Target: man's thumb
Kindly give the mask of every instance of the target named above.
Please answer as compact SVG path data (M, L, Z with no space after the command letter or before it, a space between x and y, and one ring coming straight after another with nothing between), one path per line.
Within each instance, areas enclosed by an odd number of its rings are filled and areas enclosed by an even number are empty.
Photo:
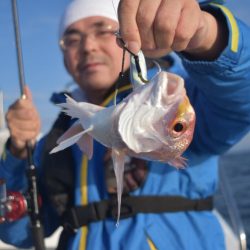
M32 101L32 94L28 86L26 84L24 87L24 94L23 92L24 96L21 98L25 99L29 99L28 100Z

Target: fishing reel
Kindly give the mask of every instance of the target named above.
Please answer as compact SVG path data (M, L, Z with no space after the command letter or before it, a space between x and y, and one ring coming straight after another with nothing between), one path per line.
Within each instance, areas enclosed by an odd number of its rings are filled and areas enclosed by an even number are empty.
M5 201L3 200L1 200L0 207L0 223L6 222L10 222L15 221L21 218L25 215L27 214L28 209L28 205L26 197L22 194L23 193L10 191L7 193Z
M26 215L30 212L30 204L29 200L30 200L29 196L17 191L6 191L6 185L4 180L0 179L0 223L7 222L12 222L20 219ZM39 207L41 204L41 199L39 199Z

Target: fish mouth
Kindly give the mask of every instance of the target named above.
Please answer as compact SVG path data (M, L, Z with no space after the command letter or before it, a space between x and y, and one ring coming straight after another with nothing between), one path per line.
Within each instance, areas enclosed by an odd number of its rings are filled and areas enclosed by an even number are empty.
M183 80L179 77L170 73L168 73L168 77L167 90L167 95L169 96L173 96L178 95L183 93L184 88L184 84Z
M154 92L154 96L158 97L154 99L152 103L156 106L160 106L169 107L170 105L174 105L177 103L181 102L186 93L184 85L184 80L180 77L172 73L162 71L154 78L151 81L155 83Z

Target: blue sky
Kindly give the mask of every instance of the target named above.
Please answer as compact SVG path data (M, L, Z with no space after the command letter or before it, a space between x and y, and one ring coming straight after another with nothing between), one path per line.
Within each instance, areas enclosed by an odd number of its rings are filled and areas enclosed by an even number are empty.
M71 0L43 0L39 1L29 0L17 0L18 4L20 27L22 44L25 75L26 82L32 90L34 100L42 119L42 131L46 132L54 119L59 109L50 104L49 99L52 92L61 90L72 80L65 70L63 65L61 53L58 44L58 30L59 20L65 6ZM4 109L6 111L10 103L11 103L20 96L20 92L18 78L18 72L16 58L16 52L11 7L11 0L0 0L0 88L4 93ZM250 25L250 4L249 0L228 0L227 4L234 12L240 18Z

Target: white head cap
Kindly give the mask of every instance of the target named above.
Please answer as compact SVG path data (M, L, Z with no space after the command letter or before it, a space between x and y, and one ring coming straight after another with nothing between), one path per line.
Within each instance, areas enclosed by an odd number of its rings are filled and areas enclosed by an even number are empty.
M59 33L59 37L60 39L63 35L66 29L73 23L80 20L81 19L93 16L101 16L109 18L118 22L117 13L118 6L119 2L119 0L73 0L66 8L63 15L61 19Z

